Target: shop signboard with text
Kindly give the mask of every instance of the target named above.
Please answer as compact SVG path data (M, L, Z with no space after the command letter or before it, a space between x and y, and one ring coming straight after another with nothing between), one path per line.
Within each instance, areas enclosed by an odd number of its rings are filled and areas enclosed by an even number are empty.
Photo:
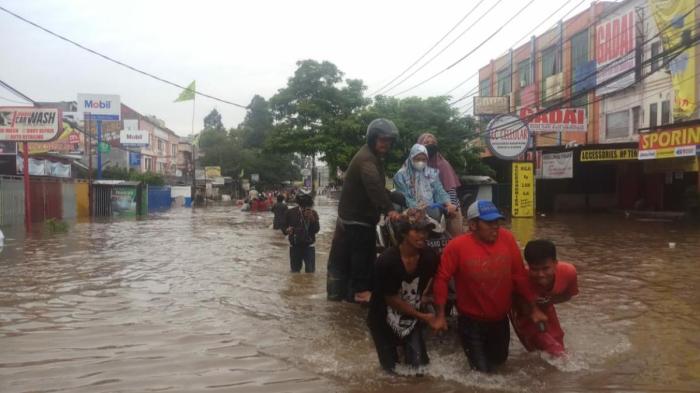
M700 125L694 125L690 126L680 126L643 134L640 134L639 145L639 160L695 156L698 152L698 145L700 145Z
M89 113L89 119L92 120L119 121L121 113L120 96L118 95L96 94L84 94L80 93L77 97L78 112L83 115Z
M500 115L493 119L488 125L485 140L487 146L493 155L499 158L507 160L515 160L527 149L530 139L530 131L527 125L518 117L511 115Z
M542 154L542 179L562 179L573 178L573 151L550 154Z
M11 107L0 107L0 141L21 142L47 142L55 139L62 128L62 119L60 110L53 108Z
M535 180L533 170L533 163L529 162L514 162L512 165L512 217L533 217L535 204L534 195L534 190Z
M638 149L630 148L623 149L600 149L582 150L580 153L580 162L606 161L631 160L637 160L638 156Z
M520 118L527 122L530 131L534 133L543 132L587 132L588 124L585 108L559 108L541 112L537 108L531 107L522 107L519 112Z
M473 113L475 116L486 115L495 115L510 113L510 96L479 96L473 98Z
M596 95L605 95L623 89L635 83L635 74L634 70L636 65L635 53L637 29L635 25L636 21L634 3L617 10L610 16L597 24L595 32L596 79L599 86L596 91Z

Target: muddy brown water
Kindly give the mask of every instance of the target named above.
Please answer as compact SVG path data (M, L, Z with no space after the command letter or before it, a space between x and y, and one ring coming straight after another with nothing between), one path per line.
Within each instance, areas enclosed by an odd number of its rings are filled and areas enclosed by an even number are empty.
M423 377L391 377L381 373L364 321L365 310L353 305L325 301L325 266L336 210L334 202L320 197L316 204L323 221L318 243L316 274L289 274L286 239L270 229L272 215L244 213L228 206L203 209L176 209L144 220L72 224L66 234L35 233L26 237L16 228L4 228L7 238L0 256L0 392L407 392L700 392L700 228L664 222L642 222L611 216L552 216L509 223L520 243L537 236L556 240L561 259L576 263L581 294L569 303L558 306L570 355L568 362L552 361L541 355L523 351L517 340L511 343L511 355L504 369L492 377L470 372L457 341L450 334L428 338L431 363Z

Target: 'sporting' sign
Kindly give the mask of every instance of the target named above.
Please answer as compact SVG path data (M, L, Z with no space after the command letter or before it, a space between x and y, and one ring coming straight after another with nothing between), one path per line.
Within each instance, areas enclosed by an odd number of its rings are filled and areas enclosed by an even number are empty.
M658 131L640 135L639 144L639 154L638 158L641 160L648 159L656 159L680 157L695 156L698 150L697 147L700 143L700 126L687 126Z
M78 94L77 98L78 112L85 115L85 119L96 120L119 121L121 112L120 95L90 94ZM88 116L84 114L90 114Z
M525 107L520 109L520 118L527 122L531 132L587 132L587 120L585 108L563 108L555 109L539 114L537 108Z
M60 111L54 108L12 107L0 107L0 141L31 142L46 142L55 139L62 128L62 119Z

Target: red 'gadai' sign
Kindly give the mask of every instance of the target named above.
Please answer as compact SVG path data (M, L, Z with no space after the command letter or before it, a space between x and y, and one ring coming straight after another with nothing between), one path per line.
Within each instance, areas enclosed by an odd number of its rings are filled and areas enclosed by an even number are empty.
M634 10L628 13L607 21L597 27L596 36L596 59L598 64L602 64L617 59L635 49L634 18Z

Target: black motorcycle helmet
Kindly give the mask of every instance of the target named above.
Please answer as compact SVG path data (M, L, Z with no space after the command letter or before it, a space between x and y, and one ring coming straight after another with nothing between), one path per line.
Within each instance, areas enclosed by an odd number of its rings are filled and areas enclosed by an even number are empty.
M305 208L309 208L313 206L313 199L311 195L304 192L299 192L296 197L295 201L300 207Z
M367 129L366 139L368 144L370 148L374 148L377 138L382 137L386 137L391 138L394 142L398 139L399 131L395 124L391 121L387 119L382 118L378 118L370 122Z

